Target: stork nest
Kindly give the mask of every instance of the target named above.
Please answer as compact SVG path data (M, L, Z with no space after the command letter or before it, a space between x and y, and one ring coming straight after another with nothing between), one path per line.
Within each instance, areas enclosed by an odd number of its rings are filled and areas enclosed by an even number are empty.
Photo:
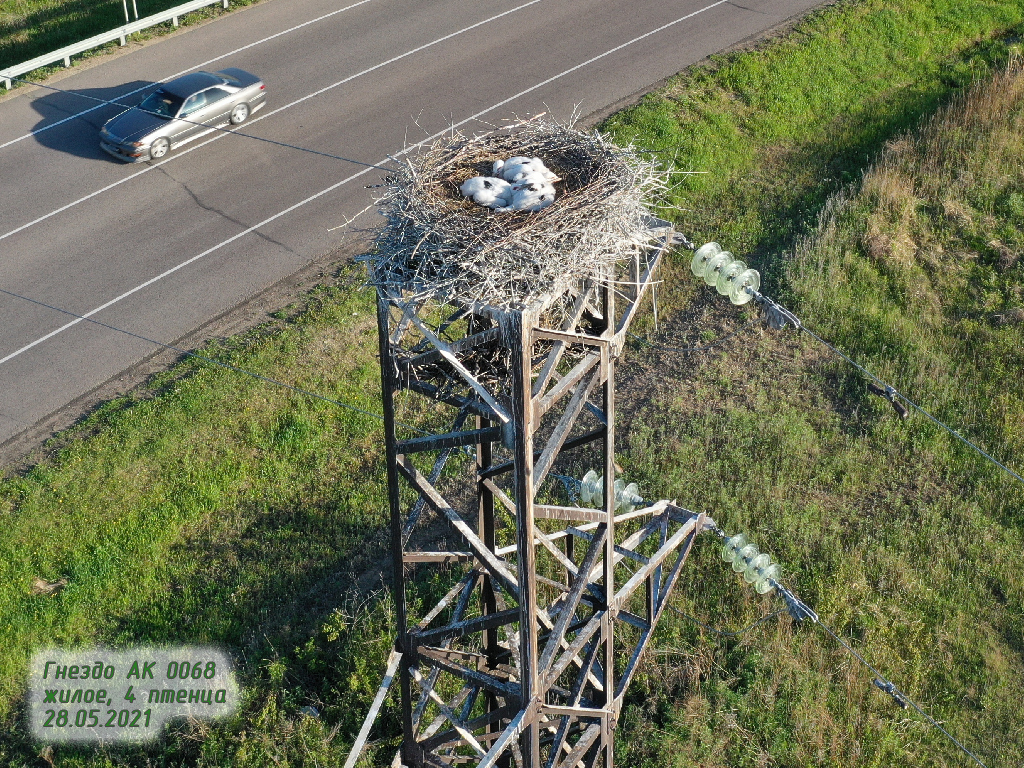
M386 222L376 233L368 255L370 282L392 294L414 300L453 301L468 305L476 303L502 309L522 308L542 295L557 296L583 280L614 281L616 264L633 258L654 242L647 205L667 187L666 174L631 148L617 147L598 132L585 133L568 125L534 119L491 133L469 137L456 131L407 159L400 169L383 179L385 191L376 202ZM563 180L556 183L556 202L539 212L496 212L462 197L458 187L471 176L490 176L493 161L519 155L539 158Z

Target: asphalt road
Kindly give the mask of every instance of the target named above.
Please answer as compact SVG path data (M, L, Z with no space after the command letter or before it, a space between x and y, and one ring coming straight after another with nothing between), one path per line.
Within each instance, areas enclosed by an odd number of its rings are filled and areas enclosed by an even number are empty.
M59 311L63 310L169 344L338 248L345 220L366 208L381 170L220 132L193 142L158 163L125 166L98 149L97 129L121 108L97 104L84 96L136 104L150 91L145 86L194 69L242 68L260 75L267 84L268 104L239 131L373 164L455 124L469 130L544 111L564 120L576 107L584 115L600 113L708 55L763 32L819 4L820 0L459 0L270 0L111 58L51 83L71 94L32 89L0 102L0 447L11 444L43 420L152 354L154 345Z

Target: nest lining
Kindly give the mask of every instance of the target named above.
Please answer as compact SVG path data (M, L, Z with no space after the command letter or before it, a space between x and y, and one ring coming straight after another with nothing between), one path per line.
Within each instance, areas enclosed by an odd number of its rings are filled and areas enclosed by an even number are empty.
M597 132L585 133L567 125L536 119L484 135L468 137L456 131L413 156L383 182L385 190L376 203L386 222L376 233L367 260L372 284L404 299L481 304L502 309L521 308L542 295L557 296L584 280L613 281L617 263L631 259L654 242L647 205L667 186L664 172L629 148L620 148ZM556 182L556 202L539 212L496 212L462 197L458 188L468 177L491 175L492 161L516 155L540 157L563 181Z

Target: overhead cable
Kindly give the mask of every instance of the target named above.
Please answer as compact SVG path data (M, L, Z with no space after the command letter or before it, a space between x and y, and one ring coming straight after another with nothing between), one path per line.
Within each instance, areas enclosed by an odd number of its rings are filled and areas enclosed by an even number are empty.
M875 675L873 684L891 697L902 708L912 707L934 727L940 731L967 755L984 768L984 763L895 685L824 623L818 614L779 581L780 570L777 564L771 563L771 557L759 551L742 533L730 536L717 526L713 526L712 531L724 540L722 559L732 563L732 569L738 573L742 573L745 581L753 585L758 593L765 594L774 590L784 599L787 611L797 623L809 620L821 627Z
M56 306L0 288L0 293L89 322L97 326L159 346L216 366L260 380L333 405L348 409L383 421L385 416L348 403L315 393L297 386L278 380L187 350L84 316ZM417 427L396 422L397 426L425 435L431 434Z
M186 123L247 138L312 154L330 158L370 168L375 168L394 173L394 169L379 165L319 151L289 143L261 137L231 129L188 120L184 118L174 118ZM12 77L11 79L18 82L37 86L46 89L102 103L127 109L134 107L147 114L162 116L148 110L144 110L137 105L131 105L88 95L48 85L38 82Z
M951 741L980 766L986 768L985 764L971 751L952 735L937 721L927 713L915 702L847 643L835 632L821 621L820 617L788 589L776 582L775 587L782 597L786 600L789 611L795 620L800 621L808 619L819 626L875 675L873 684L881 690L891 696L898 705L905 709L908 705L912 707L934 727L940 731Z

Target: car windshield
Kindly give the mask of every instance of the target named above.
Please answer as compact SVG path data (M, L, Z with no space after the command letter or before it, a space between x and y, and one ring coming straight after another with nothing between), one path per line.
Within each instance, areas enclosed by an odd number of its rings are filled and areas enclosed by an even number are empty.
M140 105L141 110L161 116L170 118L176 116L182 104L183 100L179 97L167 92L163 89L159 89L146 98Z

